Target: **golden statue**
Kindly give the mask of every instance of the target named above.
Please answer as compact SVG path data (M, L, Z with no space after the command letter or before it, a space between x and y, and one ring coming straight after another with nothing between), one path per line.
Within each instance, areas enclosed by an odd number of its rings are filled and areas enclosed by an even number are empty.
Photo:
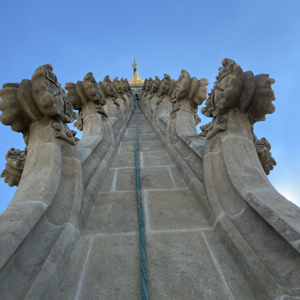
M134 57L134 62L132 63L133 71L134 71L133 75L127 78L129 82L129 84L139 84L144 83L144 81L145 77L142 77L137 71L137 64L135 60L135 59Z

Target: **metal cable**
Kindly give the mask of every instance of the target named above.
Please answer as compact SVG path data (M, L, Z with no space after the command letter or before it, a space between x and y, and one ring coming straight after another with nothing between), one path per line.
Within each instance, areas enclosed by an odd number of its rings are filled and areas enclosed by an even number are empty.
M138 210L139 219L140 235L140 241L141 263L141 279L142 295L142 299L144 300L148 300L147 286L146 271L146 264L145 243L144 226L142 206L140 192L139 168L138 157L138 151L139 131L139 127L138 106L137 101L138 95L135 94L136 105L137 119L137 128L136 149L136 178L137 188Z

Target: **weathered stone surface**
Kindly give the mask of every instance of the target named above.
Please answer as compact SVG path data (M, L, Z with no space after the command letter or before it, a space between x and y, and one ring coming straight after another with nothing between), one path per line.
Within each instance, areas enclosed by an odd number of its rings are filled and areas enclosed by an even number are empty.
M137 203L137 198L136 193L134 190L133 192L113 193L99 193L98 197L95 203L92 211L89 217L86 227L84 234L113 233L139 232L138 222Z
M160 166L166 166L173 165L173 163L168 154L164 151L145 151L140 153L140 155L142 159L141 162L141 167Z
M140 175L141 189L173 189L174 185L170 177L168 169L165 167L154 167L150 168L140 168ZM116 185L116 191L130 191L136 189L136 180L135 169L120 169L117 174Z
M210 226L201 211L201 207L198 200L193 197L188 189L181 190L163 191L147 191L145 195L148 207L150 226L151 230L168 230L175 229L206 228Z
M136 300L141 299L140 270L139 236L136 234L121 235L115 234L113 235L103 235L95 236L87 265L84 278L78 299L114 299L118 300L129 299Z
M220 299L234 299L229 297L227 290L215 266L205 242L200 233L196 232L169 233L147 234L147 250L149 275L148 283L149 287L149 297L155 299L168 299L172 300L191 299L209 299L213 300ZM243 300L248 298L239 298Z

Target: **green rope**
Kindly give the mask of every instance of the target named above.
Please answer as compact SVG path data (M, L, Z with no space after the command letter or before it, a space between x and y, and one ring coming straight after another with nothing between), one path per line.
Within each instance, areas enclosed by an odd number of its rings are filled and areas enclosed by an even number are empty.
M139 170L138 155L138 151L139 129L139 125L138 108L137 99L138 101L138 96L139 95L135 94L136 105L137 119L137 128L136 149L136 177L137 187L138 209L139 220L140 232L140 241L141 263L141 279L142 295L142 299L144 300L148 300L147 286L146 273L146 264L145 245L144 226L143 217L143 213L141 200L140 191Z

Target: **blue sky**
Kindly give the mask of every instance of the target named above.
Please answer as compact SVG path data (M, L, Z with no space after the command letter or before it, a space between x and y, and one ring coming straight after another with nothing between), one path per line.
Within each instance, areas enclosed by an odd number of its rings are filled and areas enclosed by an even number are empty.
M135 1L23 1L1 0L0 5L1 16L0 20L1 36L0 59L0 84L8 82L20 82L23 78L30 79L35 69L42 64L51 63L60 83L75 82L82 79L86 73L92 71L97 81L102 80L106 75L122 77L128 77L133 74L131 64L135 56L138 66L138 70L144 78L157 75L162 79L164 72L177 79L182 69L186 69L191 75L200 78L207 78L211 90L223 58L230 58L236 61L244 71L251 70L254 74L267 73L277 81L274 85L276 112L268 116L266 121L255 124L255 132L258 138L266 137L272 145L271 151L278 164L268 177L278 191L295 203L300 206L300 187L299 122L292 112L296 113L300 109L298 88L300 59L300 0L286 1L267 0L239 1L235 0L223 1ZM23 149L24 143L21 135L1 124L0 168L4 169L5 161L4 156L11 147ZM12 198L16 188L9 188L0 178L0 213L6 208ZM203 124L207 123L207 118L200 116Z

